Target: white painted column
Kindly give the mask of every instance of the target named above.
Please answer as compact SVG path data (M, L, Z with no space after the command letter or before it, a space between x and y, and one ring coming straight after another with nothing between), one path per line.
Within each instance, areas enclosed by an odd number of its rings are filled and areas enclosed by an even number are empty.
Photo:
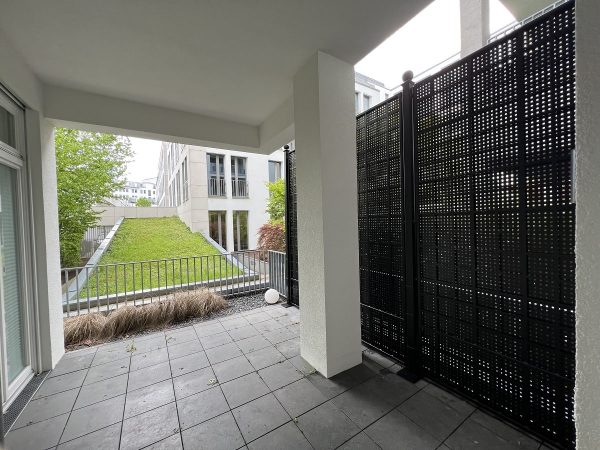
M33 293L37 301L37 312L36 323L38 344L40 351L38 358L39 370L51 370L64 353L64 341L60 266L56 166L53 125L36 111L26 109L27 148L28 166L31 183L33 246L35 254L34 267L35 288Z
M577 134L576 149L576 338L576 382L575 405L577 448L584 449L598 448L600 441L600 283L600 121L600 87L597 82L600 71L600 51L597 27L600 22L600 4L591 0L576 0L576 88L577 92L576 117L576 130Z
M461 57L464 57L486 45L490 33L489 28L489 0L460 0Z
M309 59L294 77L294 105L297 169L298 229L301 335L301 356L325 376L329 377L361 363L358 242L355 117L354 104L354 70L351 65L319 51Z

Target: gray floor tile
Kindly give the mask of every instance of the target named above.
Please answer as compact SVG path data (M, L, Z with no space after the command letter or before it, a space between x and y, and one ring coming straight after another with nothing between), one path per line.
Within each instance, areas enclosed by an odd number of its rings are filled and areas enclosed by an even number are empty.
M264 333L263 336L273 344L277 344L285 341L291 339L298 337L298 334L294 332L287 328L281 328L275 330Z
M124 358L104 364L98 366L94 366L90 368L84 382L85 385L94 383L117 376L128 372L130 367L130 358Z
M285 326L281 324L272 318L271 319L257 323L253 325L258 331L264 334L284 327Z
M95 354L97 351L99 347L95 346L91 347L83 348L82 349L71 351L66 351L64 355L63 356L64 359L76 358L84 355Z
M142 340L143 341L134 340L135 351L131 354L136 355L146 353L164 348L168 345L167 344L164 336L159 336L152 339Z
M234 341L227 332L223 331L222 333L214 334L200 338L200 342L205 350L216 347L231 343Z
M390 359L385 356L370 349L363 350L363 356L369 359L384 368L388 368L394 365L396 362Z
M178 433L174 435L160 441L150 446L144 448L144 450L183 450L183 447L181 439L181 435Z
M194 326L192 325L188 325L190 326L186 326L169 329L165 330L164 334L167 337L175 335L182 333L186 333L191 332L195 333Z
M327 402L303 415L298 418L298 426L305 436L315 449L333 449L339 446L361 431L358 427L330 402Z
M304 450L313 450L310 444L302 434L296 425L292 422L289 422L284 425L274 430L247 445L250 450L279 450L283 449Z
M193 340L189 341L168 347L169 358L172 360L178 358L202 351L204 350L199 340Z
M363 382L370 378L374 377L377 374L367 367L361 364L332 377L328 379L317 373L307 376L307 379L324 395L329 398L336 396L358 384Z
M298 324L299 322L299 318L289 315L284 315L286 316L281 316L275 319L276 321L286 327L291 325Z
M86 354L83 354L75 357L67 358L63 356L54 369L50 373L47 378L51 378L80 370L89 368L95 355L94 353L90 353Z
M166 361L169 359L168 352L166 348L162 348L160 349L151 351L146 353L140 354L135 354L131 359L131 370L137 370L155 365Z
M269 389L256 372L254 372L226 383L222 384L221 388L229 404L232 409L266 394L270 392Z
M387 376L377 376L346 391L331 401L348 416L351 420L362 428L366 427L380 418L417 392L417 388L411 383L395 375L391 374Z
M14 429L33 424L71 411L79 392L78 388L63 392L31 401L24 409L12 427Z
M465 422L473 421L489 430L496 435L500 437L501 440L519 448L530 449L536 448L539 443L538 441L528 436L511 426L477 409Z
M175 400L173 384L171 379L170 379L136 390L127 392L124 417L128 418L146 412L150 410L174 401Z
M423 389L423 391L433 396L442 401L460 413L465 415L472 413L476 409L475 406L444 390L436 386L431 384L427 384Z
M514 432L509 439L499 435L482 425L471 417L464 422L445 442L447 446L453 449L490 449L497 450L504 449L508 450L513 449L539 449L540 443L514 430Z
M182 430L186 429L229 411L229 407L220 388L218 386L182 399L177 402L177 406L180 425Z
M216 450L230 450L239 448L244 445L244 441L236 423L231 413L227 412L208 421L183 431L182 436L183 443L186 450L203 450L207 449Z
M248 361L244 355L219 363L213 365L212 367L220 384L240 377L256 370L252 366Z
M10 431L7 435L4 441L4 446L6 450L41 450L56 446L59 440L65 424L69 417L69 413L42 421L29 426Z
M291 358L300 355L300 343L299 339L292 339L276 344L276 348L287 358Z
M222 325L227 331L243 327L250 325L250 324L246 319L246 318L242 316L238 316L229 320L224 321L220 321Z
M238 341L236 343L243 353L248 353L268 347L273 345L261 335L258 335L253 337L246 339Z
M151 333L135 336L135 340L139 342L145 340L154 339L161 336L164 338L165 336L165 332L163 331L157 331Z
M271 390L275 390L302 378L303 374L296 369L287 359L286 361L261 369L258 373Z
M228 332L234 341L237 341L251 337L259 334L258 330L251 325L247 325L242 327L229 330Z
M272 319L270 318L272 317L265 312L261 311L256 313L247 315L245 317L247 321L251 324L255 324Z
M121 450L128 450L139 449L162 440L179 432L179 427L175 403L171 403L125 420L124 419L121 438Z
M407 416L415 423L423 428L430 434L440 440L445 440L459 425L469 414L463 411L459 412L444 402L433 396L423 391L419 392L399 406L398 410Z
M77 398L74 408L77 409L124 394L127 389L127 384L128 374L124 374L95 383L83 386Z
M233 410L232 412L244 438L248 442L258 438L290 420L289 416L273 395L269 394L245 404Z
M171 378L171 367L169 361L152 366L151 370L142 369L140 370L129 372L128 391L142 388L170 378Z
M247 353L246 356L252 365L256 370L259 370L272 365L278 363L285 361L285 356L280 353L275 347L269 346L251 353Z
M202 340L203 337L225 332L226 330L220 322L214 321L213 322L204 324L199 324L194 327L196 331L198 337Z
M329 400L324 396L307 380L304 378L273 392L282 405L287 410L291 417L297 417L311 409Z
M119 422L122 420L125 395L117 397L82 408L71 414L65 428L61 439L61 443L71 440L97 430Z
M88 370L82 370L70 373L45 380L34 396L35 399L80 387L83 383Z
M171 359L171 372L173 377L181 375L209 366L210 364L206 356L205 352L199 352L197 353L193 353L186 356L180 357L182 358Z
M441 441L432 436L396 409L367 428L365 432L371 439L384 449L397 449L400 442L407 448L413 449L435 449L440 445Z
M178 345L187 342L194 341L198 341L198 337L194 329L190 327L179 332L170 334L166 336L166 342L168 346Z
M84 449L105 450L118 450L119 446L121 430L121 423L117 423L108 427L104 428L62 444L58 446L58 450L80 450Z
M340 450L378 450L381 448L376 444L363 432L362 432L355 436L338 448ZM396 443L396 448L398 448L398 443Z
M301 372L305 375L307 375L315 373L316 371L314 368L299 355L298 355L289 359L290 362Z
M216 377L213 371L210 367L206 367L197 371L173 378L173 382L175 389L176 398L179 399L214 387L216 383Z
M223 361L237 357L242 355L242 353L235 343L229 343L231 344L226 344L219 347L208 349L206 351L207 356L212 365Z
M274 318L280 317L288 314L288 309L285 308L280 305L274 305L265 308L265 312Z

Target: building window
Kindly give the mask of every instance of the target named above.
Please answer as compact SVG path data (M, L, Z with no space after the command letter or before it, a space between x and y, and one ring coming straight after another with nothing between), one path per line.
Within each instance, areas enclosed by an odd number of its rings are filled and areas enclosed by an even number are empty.
M208 190L209 196L226 197L224 168L224 155L209 154L207 155L208 163Z
M210 237L225 249L227 248L226 231L226 211L209 211L209 231Z
M188 171L187 157L185 157L181 167L182 177L183 202L187 202L189 200Z
M176 193L176 206L179 206L181 203L181 174L179 170L176 175L176 181L175 185Z
M274 182L280 179L281 177L281 162L277 161L269 161L269 182Z
M359 100L360 96L359 92L355 92L355 109L356 113L359 113L360 111L360 107Z
M371 107L371 97L367 95L363 94L363 112Z
M232 188L232 197L241 197L243 198L248 197L248 185L246 175L246 169L247 159L240 157L235 157L231 156L231 166Z
M234 244L234 250L237 251L248 250L248 211L233 211Z

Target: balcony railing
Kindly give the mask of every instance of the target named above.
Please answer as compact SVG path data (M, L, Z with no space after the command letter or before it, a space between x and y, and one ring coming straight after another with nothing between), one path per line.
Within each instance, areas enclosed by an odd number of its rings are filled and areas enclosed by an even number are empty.
M248 182L244 179L232 179L232 197L237 198L247 198L249 195Z
M131 305L136 306L170 298L170 294L176 291L205 288L225 296L258 293L270 287L277 289L285 297L285 254L269 251L250 250L246 251L202 256L110 264L62 269L63 299L63 312L66 317L94 312L109 312L122 306Z
M218 197L226 197L226 186L225 179L221 178L210 177L208 184L208 192L209 196Z

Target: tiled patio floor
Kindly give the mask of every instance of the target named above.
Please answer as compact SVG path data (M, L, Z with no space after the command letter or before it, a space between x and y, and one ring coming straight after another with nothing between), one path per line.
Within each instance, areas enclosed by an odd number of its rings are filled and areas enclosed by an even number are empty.
M471 405L423 381L413 385L394 374L399 367L374 352L365 349L363 364L329 380L314 372L299 356L299 310L276 305L186 327L70 353L66 355L42 385L9 432L6 443L10 450L63 449L235 449L239 448L260 449L453 449L472 448L495 449L543 449L539 442L487 415Z

